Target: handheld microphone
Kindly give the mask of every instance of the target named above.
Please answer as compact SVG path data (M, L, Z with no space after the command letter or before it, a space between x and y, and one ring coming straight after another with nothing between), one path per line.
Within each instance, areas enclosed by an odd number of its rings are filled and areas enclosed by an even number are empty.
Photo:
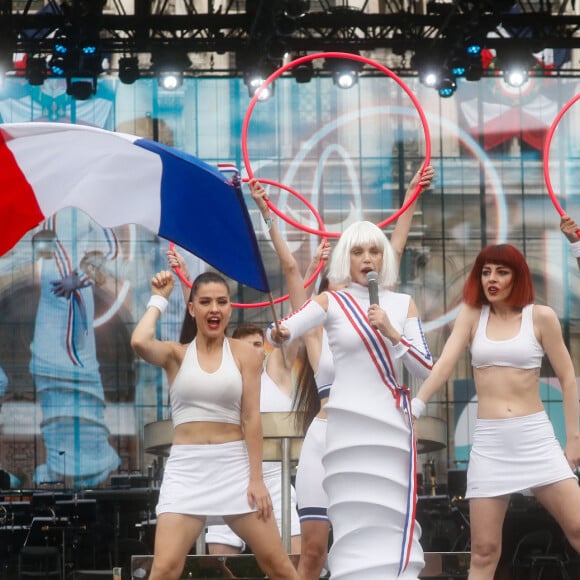
M369 300L371 305L375 304L379 304L378 279L379 277L377 272L373 271L369 271L366 276L368 284Z

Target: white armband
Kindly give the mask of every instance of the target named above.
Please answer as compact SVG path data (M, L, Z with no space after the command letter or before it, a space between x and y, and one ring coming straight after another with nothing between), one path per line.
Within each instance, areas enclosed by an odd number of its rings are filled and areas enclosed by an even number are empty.
M579 241L571 243L570 246L572 253L572 255L576 258L580 258L580 239Z
M411 412L414 417L418 420L425 412L426 408L426 404L419 398L416 397L411 400Z
M147 304L147 308L151 307L155 307L159 310L162 315L168 305L168 300L164 297L160 295L152 295L149 300Z

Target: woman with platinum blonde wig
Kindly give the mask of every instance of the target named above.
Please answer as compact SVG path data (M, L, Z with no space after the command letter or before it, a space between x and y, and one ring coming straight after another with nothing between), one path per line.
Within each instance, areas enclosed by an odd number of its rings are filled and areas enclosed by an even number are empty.
M371 222L361 221L350 225L341 236L331 256L328 275L329 281L333 284L347 284L351 282L351 268L350 253L352 248L356 246L373 245L380 249L383 257L378 281L380 286L388 287L395 284L398 273L397 261L394 250L384 232Z
M385 289L385 285L393 284L397 274L395 255L384 233L370 222L356 222L345 230L331 256L329 279L336 284L347 284L342 290L323 292L268 331L268 338L275 345L290 341L319 326L326 330L335 365L335 379L325 408L328 413L326 451L323 460L325 469L324 488L328 495L328 514L333 527L333 543L329 555L329 566L333 580L375 580L379 578L417 579L424 565L423 554L419 541L420 530L414 519L415 507L415 447L408 390L397 381L395 361L401 361L412 375L422 379L429 374L433 362L423 335L417 307L410 296ZM370 271L378 274L378 304L370 304L367 277Z

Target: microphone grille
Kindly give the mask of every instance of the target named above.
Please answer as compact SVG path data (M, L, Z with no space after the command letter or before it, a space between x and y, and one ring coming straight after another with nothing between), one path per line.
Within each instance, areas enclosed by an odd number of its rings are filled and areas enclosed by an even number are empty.
M367 282L378 282L379 275L378 274L376 271L370 271L366 274L366 278Z

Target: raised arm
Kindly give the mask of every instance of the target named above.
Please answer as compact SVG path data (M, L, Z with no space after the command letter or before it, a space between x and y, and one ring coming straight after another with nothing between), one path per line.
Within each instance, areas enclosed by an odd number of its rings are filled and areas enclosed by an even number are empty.
M413 214L418 198L416 199L403 214L398 217L396 224L390 239L391 244L395 252L397 260L397 264L399 264L405 248L412 223ZM403 203L406 203L420 183L421 191L428 189L434 176L434 171L433 167L429 165L424 170L420 169L413 177L406 191Z
M284 275L288 289L292 310L296 310L306 301L310 294L304 287L304 280L299 271L298 264L296 260L282 236L277 224L276 220L267 204L268 196L264 188L257 179L251 179L249 183L252 198L256 204L269 230L271 240L278 256ZM317 261L314 267L312 263L309 267L310 276L322 258L322 252L314 257Z
M191 290L190 286L184 281L187 280L191 283L191 278L186 261L180 253L175 248L167 249L166 253L169 266L173 272L177 275L177 270L179 269L184 279L179 276L182 291L185 303L188 303Z
M580 268L580 239L579 235L580 231L580 227L576 223L569 215L563 215L561 218L560 227L561 231L566 237L570 243L571 250L573 255L577 260L578 267Z
M172 381L172 377L177 370L180 363L178 353L179 343L167 341L162 341L156 338L155 333L157 323L162 313L165 309L174 286L174 279L171 272L164 270L154 275L151 281L151 287L152 295L144 314L137 324L131 336L131 345L137 354L147 362L163 368L167 371L170 384Z

